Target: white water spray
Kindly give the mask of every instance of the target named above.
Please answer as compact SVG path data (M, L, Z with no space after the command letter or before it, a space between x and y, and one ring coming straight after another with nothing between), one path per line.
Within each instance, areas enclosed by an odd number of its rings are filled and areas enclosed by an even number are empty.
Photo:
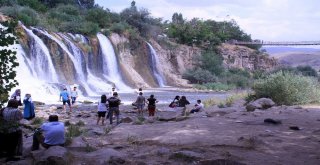
M122 79L121 74L119 71L118 62L112 45L109 39L104 35L100 33L97 34L103 57L103 72L108 80L109 81L115 84L116 87L121 91L132 91L132 89L124 83Z
M147 44L150 50L151 60L151 67L154 75L160 87L165 87L165 80L162 75L159 71L158 66L159 68L159 60L157 56L156 52L153 48L151 44L147 42Z

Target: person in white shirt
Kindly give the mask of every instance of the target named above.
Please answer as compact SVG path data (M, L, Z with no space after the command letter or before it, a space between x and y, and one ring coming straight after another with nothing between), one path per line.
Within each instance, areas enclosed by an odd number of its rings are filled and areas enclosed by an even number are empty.
M97 125L98 125L101 118L102 118L102 125L104 125L105 116L108 110L108 106L109 106L108 104L106 95L102 95L101 98L101 99L98 104L98 114Z
M203 110L204 106L201 102L201 100L197 100L197 104L196 102L194 109L193 109L189 112L192 113L198 112Z
M74 104L78 96L77 86L76 88L75 86L71 92L71 94L72 106Z

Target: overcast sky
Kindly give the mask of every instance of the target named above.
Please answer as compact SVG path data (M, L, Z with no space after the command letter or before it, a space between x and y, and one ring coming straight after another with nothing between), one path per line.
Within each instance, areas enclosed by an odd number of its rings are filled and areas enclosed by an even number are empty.
M211 19L219 21L234 19L245 32L251 34L253 39L259 39L267 41L320 41L320 0L135 0L137 8L147 8L153 17L160 17L166 20L171 20L171 17L174 12L182 13L183 16L189 20L195 18ZM132 0L95 0L96 3L115 12L120 12L125 8L130 6Z

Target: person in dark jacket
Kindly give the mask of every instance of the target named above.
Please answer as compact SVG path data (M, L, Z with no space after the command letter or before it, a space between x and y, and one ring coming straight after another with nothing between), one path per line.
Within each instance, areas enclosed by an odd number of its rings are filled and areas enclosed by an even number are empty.
M107 100L109 104L109 111L108 116L110 120L110 124L113 124L113 114L115 114L117 123L118 125L120 122L119 117L120 113L119 106L121 102L121 101L118 97L118 93L116 92L114 92L112 97L108 97L110 98L108 99Z
M182 96L180 100L179 99L179 103L178 107L182 107L182 115L186 115L186 110L187 108L185 107L191 103L186 99L186 96Z

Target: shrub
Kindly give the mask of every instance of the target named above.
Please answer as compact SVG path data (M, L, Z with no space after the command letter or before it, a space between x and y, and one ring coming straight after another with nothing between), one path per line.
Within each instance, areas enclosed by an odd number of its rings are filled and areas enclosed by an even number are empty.
M299 104L303 104L315 102L319 101L320 93L319 89L319 85L316 79L311 77L306 77L301 75L297 75L293 73L281 71L270 75L267 78L258 80L254 84L253 89L257 98L267 97L271 99L278 104L292 105Z
M190 83L196 83L200 84L212 82L215 82L217 78L213 75L207 70L204 70L200 68L199 68L191 70L191 69L186 70L182 76L182 78L186 79L190 81Z
M25 25L30 26L34 26L38 24L39 20L38 15L36 11L28 7L14 6L12 7L2 7L0 10L2 12L5 14L10 16L18 20L19 20L25 24Z
M200 57L200 63L199 65L202 69L210 71L213 75L217 75L217 76L223 73L224 69L222 65L223 61L223 57L217 54L213 51L208 51L203 53L202 53Z
M99 26L96 23L92 22L83 22L85 23L81 23L81 26L79 30L79 33L87 35L94 35L98 33L100 29L99 30Z
M208 83L200 85L195 85L195 88L204 90L205 89L210 90L225 91L231 90L236 88L236 86L232 84L228 85L230 84L227 84L218 82L216 83Z
M119 34L123 34L129 27L129 25L127 23L123 22L118 22L120 23L115 23L111 25L110 29L111 31Z
M225 102L225 104L227 107L231 107L234 102L235 98L232 96L231 96L227 98Z
M32 120L31 125L41 125L44 121L44 119L39 117L36 117Z
M80 130L80 126L72 124L70 125L69 125L68 129L67 127L66 137L71 138L80 136L82 133L81 128Z
M85 17L85 18L87 21L91 21L95 20L93 21L98 24L100 28L108 27L107 26L108 24L112 22L111 21L109 15L107 11L100 7L96 7L96 8L89 9L86 14Z
M317 71L310 66L306 65L308 66L299 66L298 65L297 70L303 74L301 75L308 76L318 77L318 75Z

